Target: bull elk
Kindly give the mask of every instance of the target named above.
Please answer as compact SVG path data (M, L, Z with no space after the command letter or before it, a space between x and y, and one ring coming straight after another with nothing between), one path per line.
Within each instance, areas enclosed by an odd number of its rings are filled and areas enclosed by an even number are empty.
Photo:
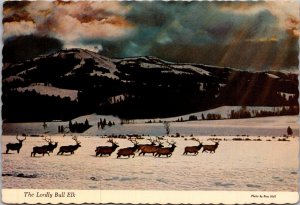
M96 147L95 153L96 151L96 155L97 157L100 153L100 157L102 157L102 155L107 155L111 156L111 155L119 146L116 141L115 143L112 139L108 139L110 140L106 141L112 144L112 146L100 146Z
M78 149L80 147L81 147L80 143L77 138L78 137L72 137L72 138L76 143L76 145L62 146L60 148L58 154L57 152L57 156L59 154L63 155L65 153L69 153L74 154L74 151Z
M130 139L128 140L130 141L135 145L132 147L130 147L119 149L117 154L117 158L118 158L122 156L128 156L129 159L131 155L133 155L133 159L134 158L136 150L137 150L139 146L138 147L138 143L135 139L134 141Z
M198 146L189 146L185 147L185 149L183 155L187 155L189 153L194 153L194 155L197 155L199 150L203 147L203 145L200 141L199 139L193 139L193 140L198 142L199 143Z
M168 147L158 148L156 152L155 157L160 157L162 155L166 155L167 157L171 157L176 147L176 142L174 142L174 141L170 143L170 141L169 143L167 139L167 143L172 146L170 147Z
M6 148L6 154L8 154L9 150L17 150L17 152L18 154L22 146L23 141L27 140L26 139L26 135L25 137L24 135L25 138L21 139L18 138L18 134L16 137L16 139L17 139L19 143L8 143L6 146L7 150Z
M138 147L137 151L139 151L144 147L151 146L155 146L156 145L155 140L154 140L150 138L151 139L148 139L146 140L150 141L151 144L139 144Z
M212 153L212 152L215 153L215 151L217 148L219 144L219 142L213 141L215 144L213 145L203 145L203 148L202 153L205 152L211 151L209 152Z
M33 147L33 151L31 153L31 157L36 155L37 154L43 154L44 157L44 154L48 154L49 157L49 152L51 152L52 154L53 150L57 147L58 142L55 142L53 145L53 142L50 136L50 139L47 139L46 137L42 139L49 143L47 144L49 145L45 145L40 147L37 147L39 146Z
M53 153L53 150L57 147L58 143L59 142L55 142L55 143L51 140L51 136L50 139L47 139L45 136L44 140L47 142L48 142L47 148L50 153Z
M154 157L154 155L157 151L158 149L163 147L162 142L158 140L155 141L159 144L158 145L154 144L155 145L149 145L141 147L141 152L140 150L139 157L142 153L144 157L145 154L152 154Z

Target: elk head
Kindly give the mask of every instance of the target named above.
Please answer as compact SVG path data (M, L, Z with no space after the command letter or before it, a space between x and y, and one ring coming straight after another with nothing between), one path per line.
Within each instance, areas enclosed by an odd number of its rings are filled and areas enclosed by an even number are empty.
M76 136L72 137L72 139L77 143L75 144L79 147L81 147L80 143L82 142L79 142Z
M155 140L150 138L146 140L150 141L151 145L155 145Z
M173 147L176 147L176 144L175 146L176 142L174 141L170 142L167 140L166 142Z
M138 145L138 141L137 143L136 139L127 139L135 145L135 146Z
M212 139L210 140L216 144L214 145L219 145L219 141L220 140L216 141Z
M51 140L51 136L49 139L46 137L44 137L43 140L46 140L44 141L48 142L49 145L57 145L58 143L59 142L54 142Z
M154 141L158 143L157 147L163 147L163 143L164 142L160 141L158 138Z
M113 139L109 139L107 142L111 143L113 147L119 147L118 143L113 141Z

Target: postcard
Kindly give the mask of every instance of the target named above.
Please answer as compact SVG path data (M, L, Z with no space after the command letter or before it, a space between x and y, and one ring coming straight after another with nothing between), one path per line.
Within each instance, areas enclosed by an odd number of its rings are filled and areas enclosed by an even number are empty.
M299 109L298 57L299 53L299 1L97 1L4 1L3 6L2 130L2 202L9 204L59 204L105 203L160 204L277 204L296 203L299 199L298 173L299 133L298 119Z

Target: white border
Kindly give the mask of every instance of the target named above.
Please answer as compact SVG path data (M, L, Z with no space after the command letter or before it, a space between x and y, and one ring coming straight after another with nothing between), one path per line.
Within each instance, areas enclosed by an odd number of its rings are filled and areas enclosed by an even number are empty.
M72 203L76 204L89 203L131 203L136 204L141 203L156 204L154 203L165 204L169 203L174 204L198 204L202 203L225 204L239 204L260 203L269 204L273 203L280 204L294 204L298 202L299 198L298 192L272 192L250 191L166 191L144 190L146 191L138 190L64 190L48 189L50 190L26 189L2 189L3 202L5 203L22 204L20 203L34 204L39 203L43 204L48 203L54 204L63 203ZM65 193L63 197L55 196L55 192L61 194ZM29 192L32 194L30 198L27 194L25 198L25 192ZM46 194L42 197L36 197L42 194ZM69 192L72 193L68 198L67 196Z

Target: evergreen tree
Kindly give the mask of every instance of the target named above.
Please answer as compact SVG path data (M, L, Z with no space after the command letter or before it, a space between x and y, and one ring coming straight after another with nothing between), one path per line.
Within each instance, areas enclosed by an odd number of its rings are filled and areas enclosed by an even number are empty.
M293 131L289 125L287 129L287 133L290 137L290 135L293 135Z

